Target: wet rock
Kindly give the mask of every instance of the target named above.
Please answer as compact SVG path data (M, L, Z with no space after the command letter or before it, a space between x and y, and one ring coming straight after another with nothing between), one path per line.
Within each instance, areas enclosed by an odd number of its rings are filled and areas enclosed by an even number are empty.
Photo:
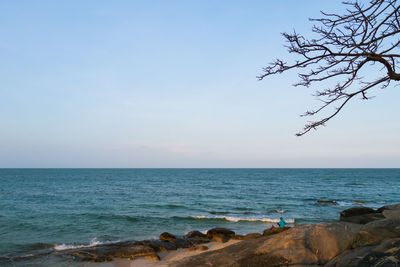
M213 240L213 237L217 235L220 236L224 236L228 238L234 238L235 236L235 232L225 228L215 228L208 230L206 236L208 237L206 238Z
M367 214L356 216L346 217L340 220L342 221L354 223L361 224L366 224L373 221L383 219L385 218L383 214L381 213L370 213L372 214Z
M188 240L181 238L177 238L170 241L176 248L188 248L192 246L192 245Z
M377 211L371 208L367 207L352 207L341 212L340 214L340 218L341 220L344 218L349 217L362 215L374 213L377 213Z
M337 205L339 204L335 201L329 200L317 200L317 203L322 204L328 204Z
M145 240L138 243L140 243L140 244L151 247L152 248L156 251L159 252L175 250L178 248L173 244L169 242L157 240Z
M267 236L277 234L285 231L291 228L289 227L286 227L282 228L277 228L271 229L267 229L263 231L263 236Z
M99 262L110 261L114 258L122 258L133 259L137 257L153 257L157 256L157 255L154 249L148 246L142 245L136 243L128 245L125 243L118 243L110 245L102 245L90 248L86 248L69 250L63 252L63 254L74 257L73 259L81 261L90 261Z
M340 221L352 222L353 223L364 224L377 220L383 219L384 215L371 208L365 207L352 207L354 208L347 209L341 212L340 215Z
M165 241L170 242L174 240L175 238L176 240L176 236L167 232L163 232L160 236L161 237L159 237L161 241Z
M186 238L187 241L193 246L206 243L209 243L210 241L209 239L197 238Z
M207 235L202 233L199 231L192 231L184 235L185 238L196 238L200 239L203 238L207 238Z

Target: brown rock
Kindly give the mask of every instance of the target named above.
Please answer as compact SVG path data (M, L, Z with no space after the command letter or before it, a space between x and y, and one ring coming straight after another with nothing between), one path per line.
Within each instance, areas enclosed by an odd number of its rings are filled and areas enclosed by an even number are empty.
M174 240L175 238L176 240L176 236L167 232L163 232L160 236L161 237L159 237L161 241L165 241L170 242Z
M282 228L277 228L271 229L267 229L263 231L263 236L267 236L277 234L285 231L291 228L289 227L286 227Z
M333 223L297 226L277 235L263 236L255 239L245 240L236 244L217 250L203 253L202 254L183 259L171 265L172 266L186 267L199 266L250 266L254 267L263 266L285 266L290 264L290 266L319 265L326 263L349 248L362 225L342 222L338 223Z
M149 256L153 257L157 255L153 248L135 243L122 242L108 245L102 245L90 248L75 249L71 250L64 251L60 254L72 256L75 260L86 261L91 261L100 262L109 261L115 258L123 258L132 259L136 257L142 257Z
M400 237L400 217L395 219L384 219L376 221L371 222L363 226L362 227L355 237L351 247L354 248L365 246L373 245L378 243L385 239L397 238Z
M213 229L208 230L206 235L208 239L213 239L213 236L216 235L225 236L229 238L234 238L235 236L235 232L225 228L213 228Z
M160 257L156 254L152 255L146 256L144 258L147 260L151 261L156 262L160 261Z
M346 217L339 219L342 221L360 224L364 224L377 220L383 219L385 218L383 214L381 213L369 213L371 214L367 214L356 216Z
M250 233L244 236L244 240L252 239L257 238L263 236L259 233Z
M240 240L244 240L244 235L235 235L235 239Z
M203 239L207 238L207 235L202 233L199 231L192 231L184 235L185 238L200 238L198 239L205 238Z
M225 242L229 241L230 238L227 236L219 234L215 234L213 235L211 240L217 242L221 243L225 243Z
M210 242L210 240L209 239L197 238L186 238L187 241L193 246L206 243Z
M176 250L177 248L175 245L170 242L163 241L157 240L144 240L137 243L147 246L148 246L152 248L156 251L162 251L160 252L167 251Z
M389 218L392 219L396 218L400 218L400 209L394 210L386 209L385 211L384 209L382 213L385 218Z
M348 217L357 216L374 213L377 213L377 211L371 208L367 207L352 207L341 212L340 215L340 220L344 220L343 219Z
M362 247L345 252L336 257L324 266L328 267L340 267L344 266L348 267L371 266L398 266L400 262L400 237L395 239L389 239L382 241L379 245Z
M188 248L192 246L192 243L185 239L181 238L177 238L170 241L176 248Z
M377 210L377 212L383 212L385 210L400 210L400 204L394 204L392 205L387 205L382 207Z

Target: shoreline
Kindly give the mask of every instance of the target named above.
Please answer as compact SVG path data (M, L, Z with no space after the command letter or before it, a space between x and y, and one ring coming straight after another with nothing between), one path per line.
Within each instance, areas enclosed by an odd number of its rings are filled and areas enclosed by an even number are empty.
M149 254L131 258L127 257L120 258L116 257L111 261L99 263L94 262L84 263L84 267L172 267L215 266L286 266L290 265L297 266L397 266L400 261L400 204L386 206L376 209L365 207L353 207L340 212L340 220L336 222L298 225L293 227L267 229L262 233L252 233L242 236L224 228L214 228L203 234L197 231L190 232L185 238L209 239L209 242L200 242L189 247L185 247L169 250L159 251L153 254ZM179 244L183 239L168 233L161 233L159 242L166 242L172 244Z
M282 228L266 229L261 233L251 233L244 235L240 235L226 228L213 228L204 233L197 231L191 231L182 236L176 236L167 232L162 233L158 239L154 239L138 241L124 241L112 243L104 243L92 246L70 248L38 255L11 259L5 262L13 266L22 266L32 260L40 264L49 263L53 265L62 264L69 266L100 267L154 267L233 266L290 266L392 266L380 264L384 262L400 263L400 204L393 204L376 209L358 206L347 209L340 213L340 219L335 222L325 222L314 224L305 224Z

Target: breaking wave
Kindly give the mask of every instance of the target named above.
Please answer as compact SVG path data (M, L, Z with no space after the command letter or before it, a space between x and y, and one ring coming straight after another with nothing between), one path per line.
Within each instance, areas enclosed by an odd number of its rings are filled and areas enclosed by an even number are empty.
M191 216L192 218L199 219L205 219L216 220L216 219L229 221L232 222L239 222L243 221L254 222L272 223L276 223L279 222L280 219L276 219L261 217L250 217L252 218L246 217L248 218L242 217L222 216ZM286 223L290 224L294 224L295 223L295 219L285 219Z
M96 237L92 239L88 245L65 245L67 244L54 245L54 250L59 251L72 249L85 248L94 247L100 245L118 243L116 242L120 242L120 240L114 241L108 241L102 242L97 240Z

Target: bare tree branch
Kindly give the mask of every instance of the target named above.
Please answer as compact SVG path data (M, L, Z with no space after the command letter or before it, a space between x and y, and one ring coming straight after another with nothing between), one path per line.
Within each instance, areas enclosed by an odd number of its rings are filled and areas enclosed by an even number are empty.
M280 59L275 60L263 69L263 74L257 77L260 80L272 75L295 69L300 71L298 75L300 80L293 85L308 87L317 82L336 80L336 86L314 93L324 104L314 111L308 111L301 116L313 116L333 106L334 111L321 119L306 124L303 130L295 135L299 136L303 135L312 129L316 129L337 115L348 102L359 94L361 99L368 100L367 91L378 86L385 88L392 81L396 82L400 81L400 73L396 72L396 67L400 61L399 47L400 43L400 6L396 0L371 0L365 5L359 1L342 3L347 6L347 13L342 15L321 12L323 18L309 19L317 24L312 27L312 32L318 35L318 39L308 39L295 32L291 34L283 33L282 35L287 42L286 46L289 53L296 55L300 58L292 63L288 63ZM360 76L360 71L376 63L380 63L386 72L384 77L378 77L371 81L366 80ZM355 81L361 86L356 88Z

